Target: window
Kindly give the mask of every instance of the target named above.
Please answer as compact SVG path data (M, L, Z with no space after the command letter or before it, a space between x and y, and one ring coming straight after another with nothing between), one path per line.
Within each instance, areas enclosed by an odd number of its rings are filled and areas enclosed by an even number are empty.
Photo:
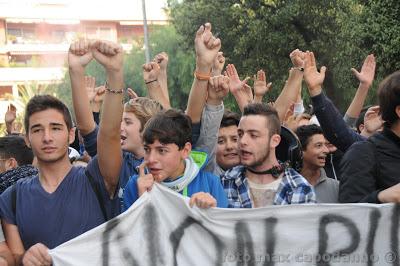
M8 28L7 30L8 40L12 41L14 43L23 43L33 41L35 40L35 33L34 29L24 28Z
M52 40L56 43L62 43L66 41L66 32L62 30L56 30L52 32Z
M86 38L93 39L97 39L108 40L113 41L111 28L103 27L86 27Z

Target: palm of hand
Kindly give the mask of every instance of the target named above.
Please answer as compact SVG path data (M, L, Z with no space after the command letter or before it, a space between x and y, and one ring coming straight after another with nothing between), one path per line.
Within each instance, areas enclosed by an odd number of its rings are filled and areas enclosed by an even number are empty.
M264 95L267 91L267 88L266 81L262 80L256 80L254 83L254 92L256 96L260 96Z
M242 86L242 82L237 75L236 75L229 77L229 82L230 90L233 92L231 93L239 92L237 91L241 90Z
M374 73L375 71L371 67L362 65L363 66L359 75L358 76L359 81L362 83L366 83L371 84L373 81L374 77Z
M16 112L11 111L7 111L5 115L5 122L7 123L9 123L13 122L16 118Z

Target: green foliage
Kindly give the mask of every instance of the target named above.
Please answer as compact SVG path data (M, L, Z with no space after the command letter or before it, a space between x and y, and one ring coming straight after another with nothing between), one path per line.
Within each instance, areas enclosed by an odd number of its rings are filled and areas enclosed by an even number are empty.
M329 97L343 110L348 106L354 95L358 82L351 74L350 67L360 68L367 54L374 52L378 59L379 70L377 80L399 68L399 55L400 25L399 20L400 10L398 1L384 1L328 0L324 1L316 0L264 0L260 1L238 0L191 0L179 1L170 0L171 12L173 23L180 34L187 37L184 47L193 51L193 35L199 26L208 21L213 24L213 32L218 34L222 41L222 50L227 58L227 62L235 64L241 77L252 75L261 68L267 71L267 76L273 83L273 89L269 96L270 100L275 98L279 93L287 77L290 65L289 53L296 48L315 52L319 66L324 65L328 67L324 88ZM370 94L375 95L376 81ZM371 96L369 101L374 100Z

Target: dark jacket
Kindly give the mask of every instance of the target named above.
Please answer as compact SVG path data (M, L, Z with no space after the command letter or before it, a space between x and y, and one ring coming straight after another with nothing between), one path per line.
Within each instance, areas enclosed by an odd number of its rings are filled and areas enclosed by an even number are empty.
M366 141L357 142L350 147L342 159L341 168L342 169L339 196L340 203L354 203L359 202L376 203L380 203L376 195L381 191L397 184L400 182L400 138L389 129L385 127L383 132L375 134Z
M322 92L322 93L318 95L311 98L315 114L323 130L324 134L328 141L334 145L340 150L344 152L355 142L367 139L350 128L343 119L343 117L339 111L328 97Z

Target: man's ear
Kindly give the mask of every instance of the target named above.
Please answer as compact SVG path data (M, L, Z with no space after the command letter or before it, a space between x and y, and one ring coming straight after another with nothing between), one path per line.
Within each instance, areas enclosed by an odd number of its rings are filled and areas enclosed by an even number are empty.
M399 120L400 118L400 105L398 105L397 107L396 105L395 111L398 117Z
M364 124L360 124L359 127L359 131L362 132L364 130L365 126Z
M8 159L5 162L5 168L7 171L13 169L17 168L18 167L18 163L15 158L12 157Z
M191 152L192 148L192 146L190 142L187 142L184 147L183 147L181 151L182 157L184 159L188 158Z
M69 131L69 144L72 144L75 140L75 135L76 127L72 127Z
M271 137L270 142L270 148L276 148L279 144L281 140L281 136L279 134L275 134Z

